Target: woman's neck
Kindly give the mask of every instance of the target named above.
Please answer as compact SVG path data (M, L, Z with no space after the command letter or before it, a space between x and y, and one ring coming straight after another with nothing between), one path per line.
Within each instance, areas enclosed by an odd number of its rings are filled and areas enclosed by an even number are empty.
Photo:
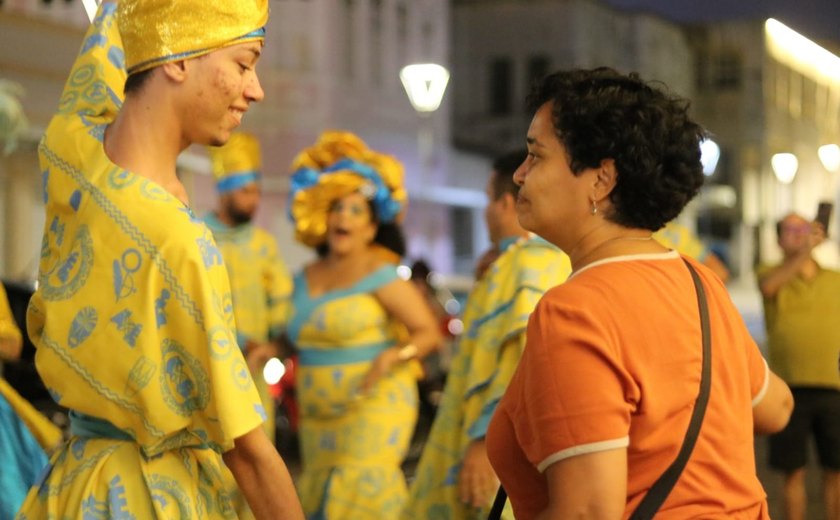
M594 262L612 257L631 254L662 252L666 250L653 239L651 230L636 228L628 228L615 224L605 222L591 230L581 237L569 253L573 271L577 271Z

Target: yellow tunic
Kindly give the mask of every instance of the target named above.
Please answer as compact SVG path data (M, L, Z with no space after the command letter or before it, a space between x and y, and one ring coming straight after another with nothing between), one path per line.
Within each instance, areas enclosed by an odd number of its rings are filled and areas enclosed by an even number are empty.
M236 321L238 343L243 348L249 339L261 343L277 338L284 331L291 288L291 278L279 254L276 241L269 233L250 224L231 227L218 220L214 214L207 214L205 221L212 231L225 263L229 276L233 300L233 310ZM274 439L274 401L261 372L251 374L258 387L267 416L263 426L270 439Z
M465 331L459 339L440 406L416 471L416 477L410 489L410 497L403 514L403 519L485 519L491 504L481 510L464 506L458 497L458 478L466 449L473 440L484 437L491 417L513 374L525 345L525 331L530 314L545 291L565 281L571 271L569 259L564 253L541 238L520 239L507 247L473 289L468 298L463 317Z
M385 520L397 518L408 493L400 465L406 454L417 418L418 398L416 381L418 365L414 362L399 366L389 375L378 381L368 396L362 397L357 392L358 385L371 366L371 362L383 349L397 345L404 328L392 320L373 294L376 289L396 279L395 266L384 266L348 289L333 291L311 299L303 273L297 274L292 298L293 312L287 332L300 351L297 379L297 394L299 398L303 470L296 483L305 513L309 519L352 520Z
M72 410L72 437L52 458L40 484L33 488L20 512L19 519L54 518L73 519L237 518L232 504L236 490L225 483L230 478L220 454L233 447L233 440L259 426L265 413L236 341L227 274L209 229L188 208L155 183L111 163L103 150L102 135L120 107L125 76L122 53L114 15L116 4L103 4L86 37L61 98L59 113L52 120L39 149L47 214L42 247L38 289L31 301L27 319L28 331L37 348L36 367L56 402Z
M705 245L685 226L674 221L671 221L662 228L654 233L652 236L664 246L675 250L681 254L698 260L703 262L709 252Z

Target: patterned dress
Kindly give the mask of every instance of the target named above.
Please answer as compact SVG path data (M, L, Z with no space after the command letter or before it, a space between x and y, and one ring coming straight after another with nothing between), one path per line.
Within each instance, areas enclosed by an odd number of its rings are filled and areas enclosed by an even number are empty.
M417 417L418 406L417 379L419 367L416 362L400 365L377 383L367 396L359 396L358 387L376 355L384 349L398 345L405 334L403 326L393 321L372 293L397 278L395 267L386 265L349 288L334 291L312 298L303 273L296 275L292 299L293 311L288 330L289 336L299 349L300 362L297 374L297 392L301 413L299 434L302 444L303 471L296 482L305 513L309 519L350 520L385 520L397 518L403 506L407 491L400 465L407 451Z
M120 108L125 77L123 56L114 14L116 4L103 4L88 33L63 93L58 114L52 119L39 150L43 177L46 215L38 288L31 301L27 319L29 334L36 346L36 368L56 402L71 410L71 438L53 457L19 513L18 519L73 519L236 518L236 492L220 454L232 448L234 439L260 426L265 413L237 343L227 273L210 231L189 209L160 186L110 162L103 149L103 132Z
M558 249L540 237L502 243L504 250L469 294L463 318L466 330L459 340L438 411L416 471L416 480L412 483L410 497L403 514L404 519L462 520L487 518L490 504L482 509L467 507L459 500L458 481L464 455L470 443L485 436L490 419L514 372L525 345L525 331L530 314L545 291L564 282L572 270L568 257ZM508 507L506 518L512 518Z

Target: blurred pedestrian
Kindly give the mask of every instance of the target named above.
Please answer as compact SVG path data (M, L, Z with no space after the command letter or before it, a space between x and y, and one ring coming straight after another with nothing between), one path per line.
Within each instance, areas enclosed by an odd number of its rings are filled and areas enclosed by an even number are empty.
M765 320L768 337L768 354L770 365L791 387L796 405L787 428L769 438L769 465L785 474L784 499L786 520L802 520L806 518L805 468L810 439L814 439L823 473L823 494L826 519L840 519L840 376L836 364L840 351L840 329L832 320L840 315L840 272L822 267L813 257L813 249L825 240L825 231L819 223L810 221L792 212L777 223L778 244L784 254L781 264L760 267L757 272L759 287L763 297Z
M220 250L230 280L238 346L242 349L261 398L266 415L263 428L271 441L275 439L275 403L263 374L264 367L271 358L280 356L291 289L291 277L280 255L276 240L266 231L252 223L261 199L260 181L262 162L260 143L254 135L242 132L233 134L224 146L209 148L219 199L218 209L204 217Z

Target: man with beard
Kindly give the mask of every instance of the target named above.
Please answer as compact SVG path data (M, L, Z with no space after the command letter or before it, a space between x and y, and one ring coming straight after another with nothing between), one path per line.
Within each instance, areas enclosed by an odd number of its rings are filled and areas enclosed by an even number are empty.
M220 250L230 278L238 343L245 353L246 359L260 393L268 418L263 425L270 439L274 439L274 403L261 372L267 361L279 354L279 343L283 332L291 286L291 280L285 265L278 253L277 243L271 234L251 223L260 203L261 191L259 182L261 163L260 143L254 136L246 133L233 134L225 146L210 149L219 197L219 209L205 217Z

